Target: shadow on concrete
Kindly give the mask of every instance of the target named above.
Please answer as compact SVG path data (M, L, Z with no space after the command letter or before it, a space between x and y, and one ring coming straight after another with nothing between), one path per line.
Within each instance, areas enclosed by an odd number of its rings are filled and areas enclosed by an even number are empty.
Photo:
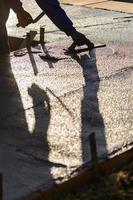
M9 119L12 117L10 116L17 116L15 115L19 113L19 117L17 117L16 126L18 125L18 121L20 121L22 125L22 121L23 121L23 127L26 132L27 132L28 128L24 112L23 106L20 95L18 87L13 74L10 62L10 57L7 55L1 55L0 58L0 125L1 129L3 127L7 128L10 127L11 129L11 123L13 123L15 129L15 125L13 121ZM22 118L23 120L21 120Z
M40 181L45 183L53 180L51 173L51 168L55 164L48 161L49 154L49 150L47 136L47 132L49 124L50 118L50 107L49 98L46 93L36 85L34 83L28 90L29 94L33 100L33 107L35 118L35 125L34 129L33 134L29 133L28 126L25 114L26 111L23 106L19 89L17 83L13 74L12 67L10 62L10 58L7 54L7 56L0 56L0 131L0 137L2 142L1 145L8 146L7 150L0 149L0 151L4 152L0 158L0 171L3 175L4 179L4 190L6 199L13 199L18 198L17 194L28 190L28 186L29 187L33 186L32 190L30 187L29 192L36 190L35 186L40 186ZM29 165L29 160L23 159L25 155L32 159ZM38 151L45 152L40 159ZM20 163L23 164L22 168L23 168L22 172L19 174L20 167ZM20 182L19 186L18 181L15 177L24 181L25 182ZM10 188L11 189L7 192L6 188ZM13 148L14 148L13 152L9 150ZM30 168L26 168L27 164ZM42 177L41 172L40 167L42 170ZM38 162L40 164L34 164ZM6 175L9 174L9 177ZM30 111L30 109L27 110ZM40 163L41 159L41 165Z
M28 88L28 94L31 96L34 108L35 124L34 129L32 132L32 136L33 144L35 143L34 151L41 152L41 150L42 150L44 158L41 156L41 159L47 162L48 162L49 149L47 137L47 132L50 120L50 105L49 98L46 93L45 91L40 88L35 84L32 84L31 88Z
M32 136L39 134L38 136L43 138L44 136L46 141L47 141L45 132L46 134L47 132L50 119L50 102L49 98L46 93L45 91L40 88L35 84L32 84L31 88L28 89L28 94L32 97L34 108L35 121L35 125L34 130L32 133ZM43 132L44 134L41 133Z
M31 48L28 49L27 47L28 54L33 68L34 74L36 77L38 73L38 71L35 59L34 60L33 51L32 53Z
M105 135L104 121L100 112L99 106L98 95L100 80L96 63L96 59L95 50L93 52L93 49L89 56L86 54L79 56L77 54L73 54L72 57L74 59L79 63L82 68L83 72L84 82L85 80L85 85L83 88L83 99L81 105L81 118L82 126L81 133L82 153L82 157L84 165L86 164L88 166L89 163L91 158L89 157L90 155L89 136L91 133L95 133L96 143L97 147L97 151L98 157L104 159L107 157L107 153Z
M45 43L41 44L41 46L43 51L46 56L50 57L49 53L46 47ZM49 66L49 68L54 68L53 63L53 62L47 59L47 62Z

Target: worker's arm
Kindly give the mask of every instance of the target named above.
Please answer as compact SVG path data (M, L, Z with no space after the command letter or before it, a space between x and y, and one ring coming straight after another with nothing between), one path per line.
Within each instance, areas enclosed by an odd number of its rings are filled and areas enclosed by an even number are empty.
M20 0L8 0L9 7L12 8L15 13L16 13L19 24L19 26L25 27L26 26L32 22L33 20L30 14L26 11L24 9L22 6L22 4Z
M76 30L73 26L73 24L72 22L67 15L63 9L62 9L58 0L36 0L36 1L40 7L46 14L51 20L59 29L67 34L67 35L72 37L72 39L77 46L78 44L78 46L86 44L90 49L94 47L93 43L85 37L85 35L77 31Z
M8 3L9 7L13 9L16 14L17 12L17 11L22 9L22 3L18 0L8 0Z

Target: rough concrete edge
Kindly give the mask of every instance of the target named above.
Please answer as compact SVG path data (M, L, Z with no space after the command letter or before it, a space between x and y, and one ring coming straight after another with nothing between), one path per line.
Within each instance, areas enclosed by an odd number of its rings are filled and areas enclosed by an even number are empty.
M97 9L111 11L122 13L133 14L133 12L129 12L121 10L112 9L106 8L101 8L97 7L97 5L95 6L93 5L97 3L91 4L85 4L83 5L75 3L63 3L63 2L60 4L65 5L72 6L76 6L80 7L80 6L90 9L88 8L93 9Z
M65 182L60 184L55 184L50 188L46 191L40 190L37 191L29 197L23 198L23 200L42 200L43 198L46 200L51 198L56 195L65 193L69 192L70 193L74 192L78 190L78 188L83 187L83 185L88 184L93 182L97 176L102 176L113 173L114 172L120 169L121 169L122 166L128 163L133 160L133 146L131 149L119 155L118 155L111 159L109 159L101 163L97 164L97 166L86 169L85 171Z
M83 5L84 7L93 9L97 9L109 11L119 12L120 13L133 14L133 12L129 12L125 11L112 9L106 8L100 8L96 6L95 8L95 6L93 7L87 5Z

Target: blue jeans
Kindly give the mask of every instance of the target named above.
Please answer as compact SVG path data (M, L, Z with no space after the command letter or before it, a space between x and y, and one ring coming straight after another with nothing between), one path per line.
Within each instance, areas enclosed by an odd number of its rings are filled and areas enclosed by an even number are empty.
M67 16L66 12L62 9L58 0L36 0L36 1L40 7L46 14L57 27L62 31L66 33L66 35L70 36L72 33L76 31L76 30L73 26L73 24L69 17Z

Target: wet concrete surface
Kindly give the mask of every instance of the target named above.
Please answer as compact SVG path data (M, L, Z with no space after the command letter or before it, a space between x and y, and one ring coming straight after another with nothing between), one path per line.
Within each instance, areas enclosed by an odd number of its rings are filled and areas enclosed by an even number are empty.
M0 57L0 65L1 69L0 74L0 144L0 171L3 175L4 185L4 200L13 200L22 198L30 195L37 191L45 190L54 185L65 181L78 174L85 169L91 166L91 158L88 138L91 133L95 131L99 163L100 162L110 157L111 158L124 152L133 146L133 92L132 88L133 82L133 50L132 46L133 42L132 33L132 20L127 23L122 21L122 28L114 23L110 25L110 20L114 20L114 17L124 17L130 15L119 13L97 10L93 11L89 8L65 6L66 10L71 10L71 15L75 22L80 23L80 30L87 34L95 41L101 43L106 41L107 47L91 51L90 53L86 52L77 55L73 54L66 54L65 49L70 45L70 40L66 37L47 21L48 30L52 26L53 33L46 32L46 36L49 42L45 45L36 47L21 57L15 57L13 53L9 56ZM106 27L101 34L102 27L98 25L92 27L97 21L101 23L109 23ZM53 57L57 59L44 59L45 55ZM85 28L86 24L93 28ZM94 17L94 21L90 20ZM109 35L110 28L112 30ZM81 12L79 17L78 12Z

